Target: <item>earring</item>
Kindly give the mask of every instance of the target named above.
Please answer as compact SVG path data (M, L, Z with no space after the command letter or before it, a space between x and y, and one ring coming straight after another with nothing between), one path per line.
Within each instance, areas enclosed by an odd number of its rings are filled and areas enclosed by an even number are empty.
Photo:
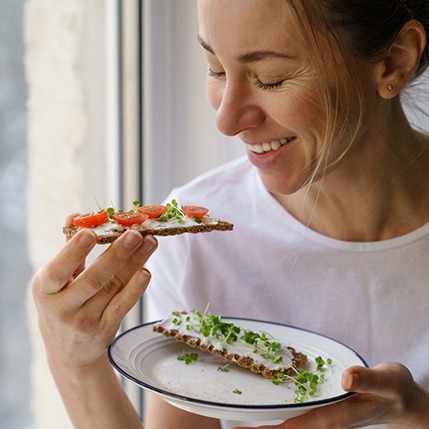
M387 87L388 90L391 91L393 90L393 86L389 84Z

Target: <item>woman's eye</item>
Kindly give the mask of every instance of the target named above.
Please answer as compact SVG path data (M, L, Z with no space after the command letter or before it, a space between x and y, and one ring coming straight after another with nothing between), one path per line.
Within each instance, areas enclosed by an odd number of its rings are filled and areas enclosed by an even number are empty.
M285 79L283 79L279 81L271 83L265 83L258 79L256 81L256 86L261 89L267 90L279 88L285 81Z
M207 67L207 74L210 78L211 77L218 79L221 79L225 77L225 72L217 72L213 71L210 67Z

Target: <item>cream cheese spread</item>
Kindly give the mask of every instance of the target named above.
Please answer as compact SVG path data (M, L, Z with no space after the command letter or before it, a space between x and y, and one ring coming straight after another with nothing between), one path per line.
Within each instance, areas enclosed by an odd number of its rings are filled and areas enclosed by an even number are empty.
M197 226L203 224L210 225L214 225L218 223L218 221L208 216L201 218L201 223L196 222L195 220L189 217L185 216L179 220L175 219L171 219L167 221L161 221L154 219L148 219L140 225L141 227L149 229L175 228L194 226Z
M231 323L224 321L218 316L204 316L198 311L194 311L187 313L174 312L156 325L168 331L178 331L179 335L196 337L206 346L211 346L215 349L220 351L225 350L228 354L252 359L256 365L263 365L268 369L274 371L280 371L293 367L293 357L292 352L269 334L265 332L255 332L241 328Z
M201 219L201 223L196 222L195 220L189 217L184 216L180 221L176 219L172 219L167 221L161 221L154 219L148 219L139 225L131 226L139 230L149 229L154 230L159 230L167 228L183 228L192 226L196 226L204 224L207 225L216 225L218 222L218 220L207 216ZM110 222L91 228L99 237L107 236L113 232L120 232L125 231L127 227L122 226L112 222Z

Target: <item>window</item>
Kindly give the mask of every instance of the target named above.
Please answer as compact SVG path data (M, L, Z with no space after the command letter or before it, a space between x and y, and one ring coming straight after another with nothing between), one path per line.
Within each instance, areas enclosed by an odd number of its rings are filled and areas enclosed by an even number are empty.
M25 311L27 286L31 275L31 268L27 257L26 224L26 184L27 180L26 109L27 90L23 59L24 46L23 33L23 0L17 0L13 2L2 2L0 18L0 63L2 84L0 90L0 220L2 227L0 242L0 363L1 367L0 378L0 427L11 429L28 429L32 427L30 404L30 373L31 351Z
M165 198L172 188L183 184L201 172L242 154L243 146L233 139L226 139L216 130L213 110L205 98L205 73L206 65L197 40L198 29L196 3L185 0L140 1L122 2L119 10L120 58L120 89L119 106L122 112L120 143L122 155L122 184L121 191L123 204L129 204L137 197L146 203L159 203ZM141 390L127 382L127 389L137 408L141 403ZM142 313L139 308L126 322L126 326L133 326L141 320Z

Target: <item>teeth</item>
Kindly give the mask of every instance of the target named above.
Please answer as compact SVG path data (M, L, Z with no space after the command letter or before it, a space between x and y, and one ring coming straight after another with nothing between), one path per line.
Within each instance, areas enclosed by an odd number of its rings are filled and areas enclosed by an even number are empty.
M266 152L270 151L272 148L271 143L263 143L262 146L263 151Z
M281 145L281 142L279 141L272 141L274 142L270 142L272 143L268 145L271 146L272 151L273 150L277 150ZM264 150L265 152L265 147Z
M279 149L281 146L289 142L292 138L282 138L282 139L264 143L260 144L247 145L248 149L253 152L260 154L271 151Z

